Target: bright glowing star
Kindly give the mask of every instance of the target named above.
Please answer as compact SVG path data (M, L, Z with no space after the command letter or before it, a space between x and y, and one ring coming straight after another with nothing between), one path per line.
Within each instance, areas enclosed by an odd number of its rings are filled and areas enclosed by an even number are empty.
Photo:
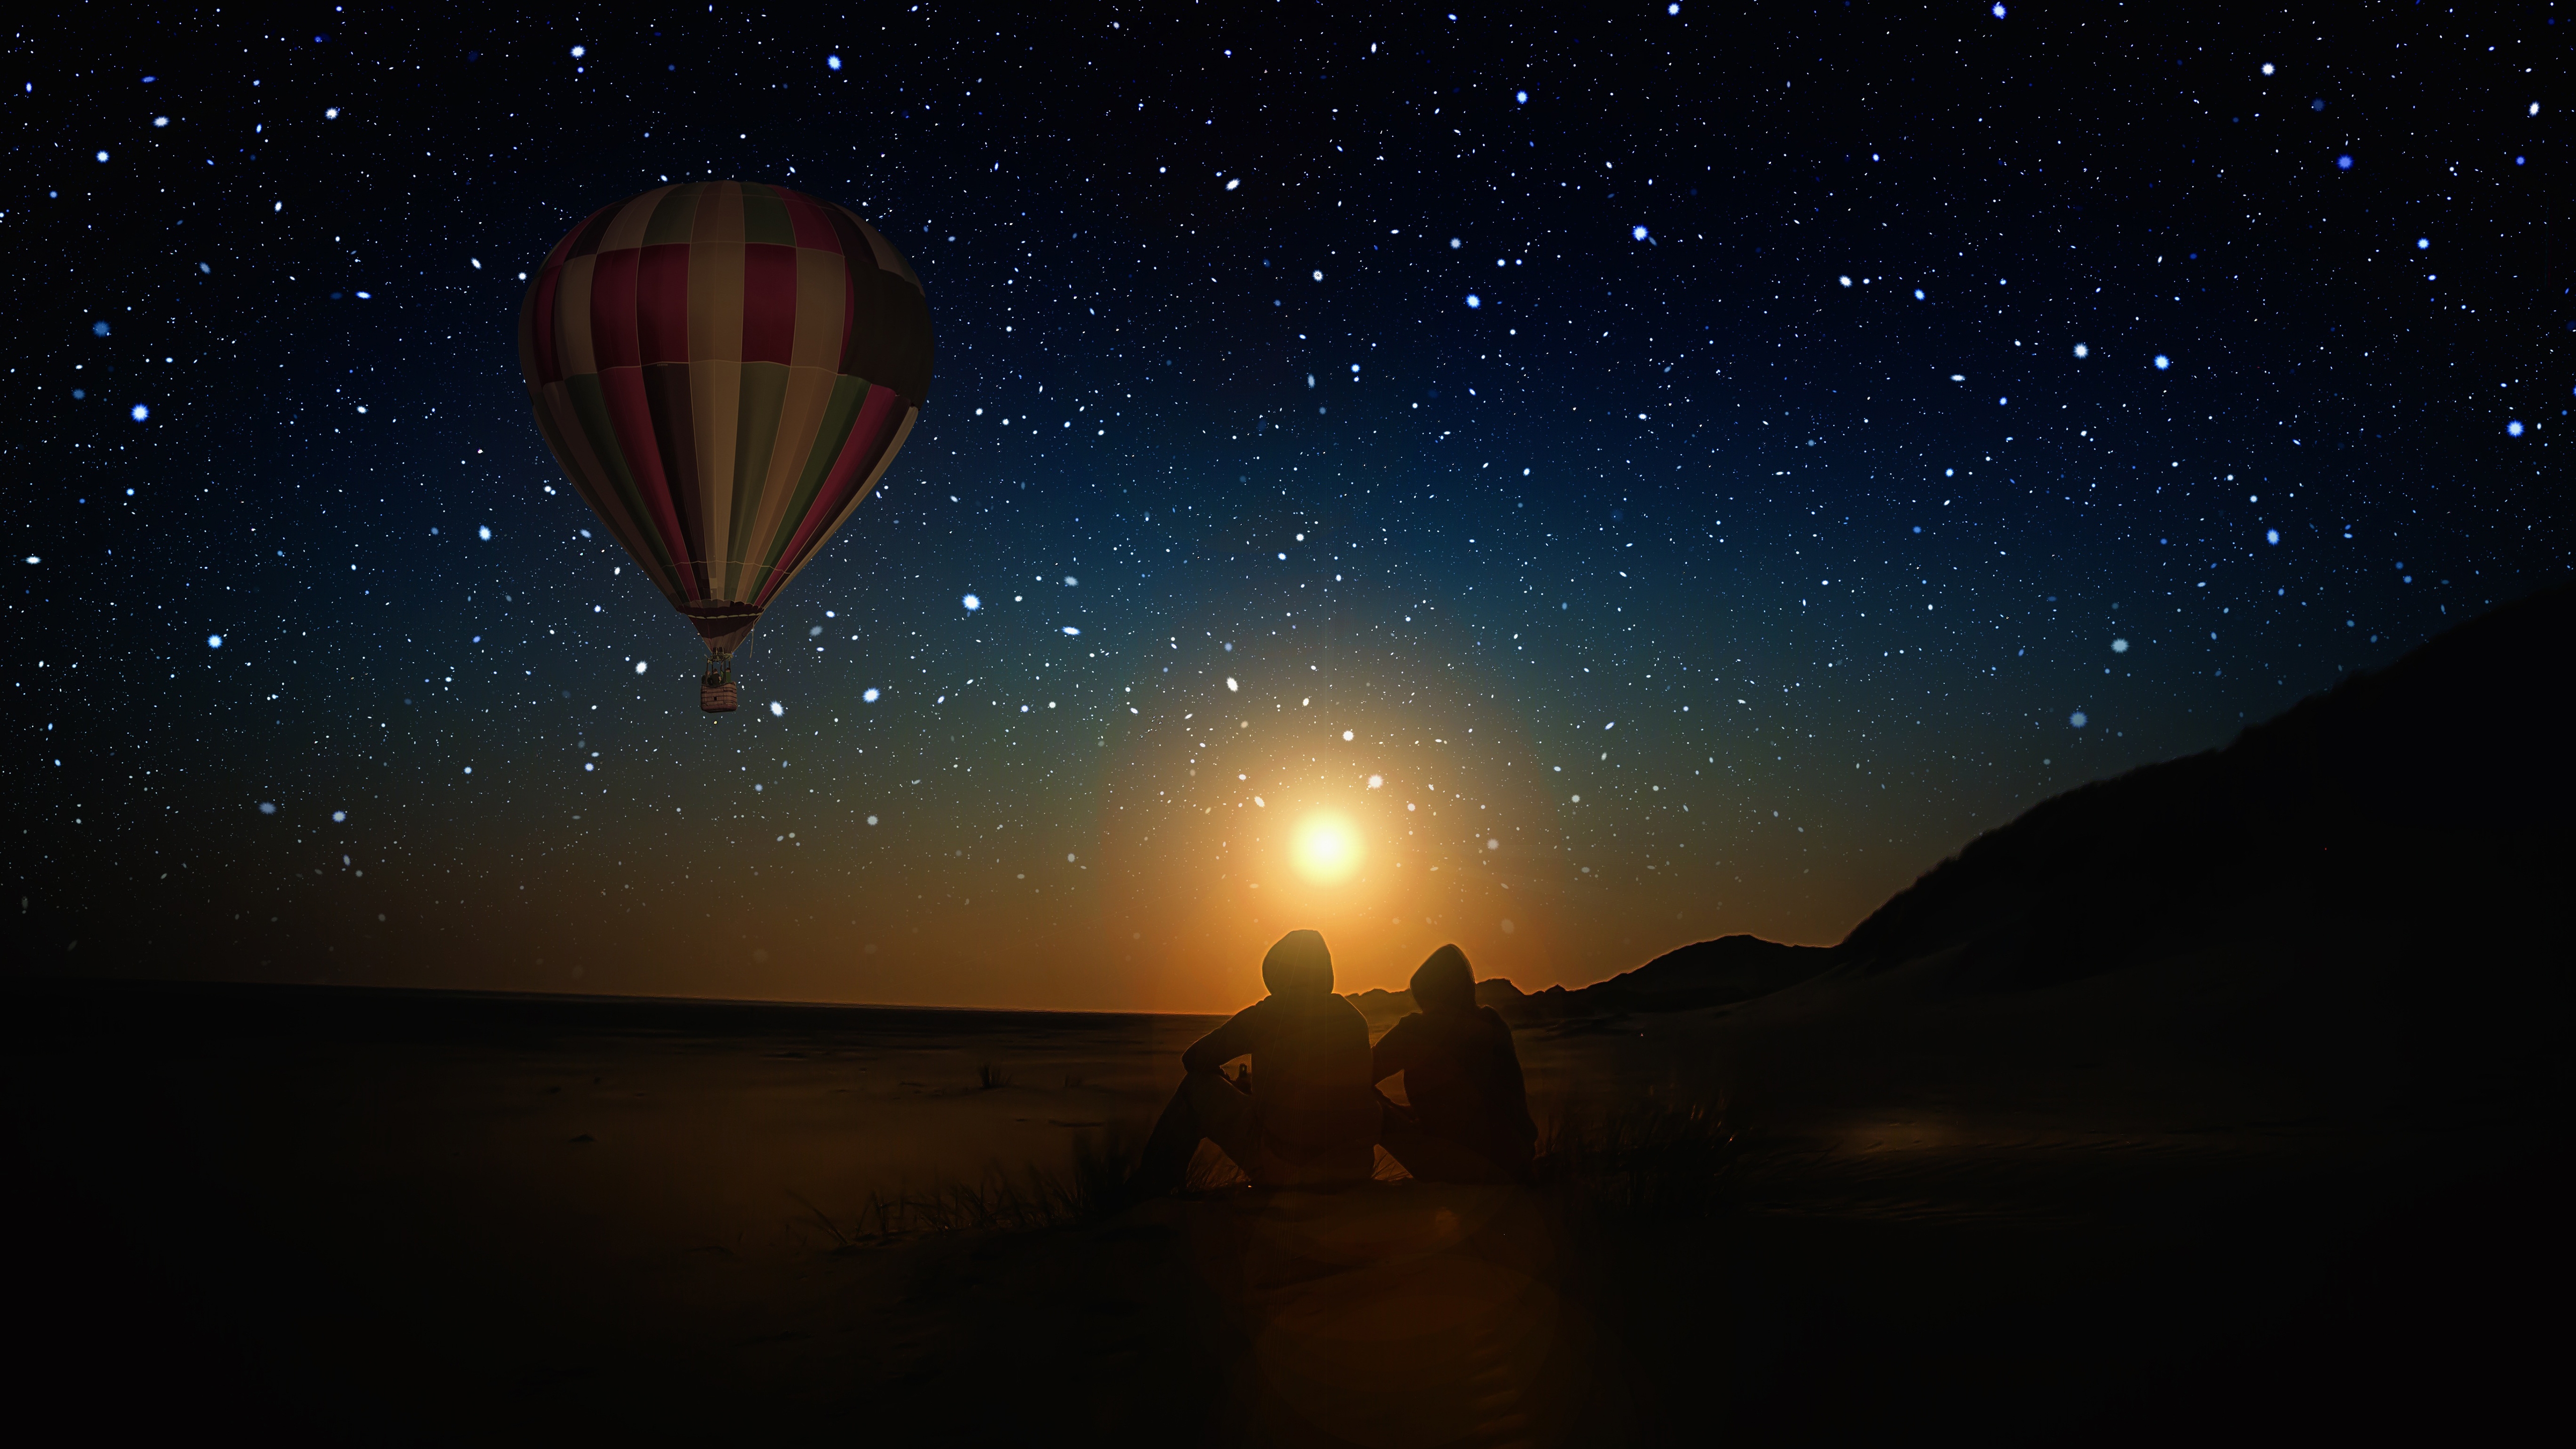
M1992 15L1999 20L2007 17L2007 7L2001 3L1997 3L1992 6Z
M586 54L586 46L576 45L570 48L570 54L572 58L579 59L584 58Z
M478 529L478 538L484 541L489 541L492 536L491 529L487 526L480 526Z
M100 163L106 163L110 158L110 153L105 150L101 150L95 153L95 160Z
M1526 90L1516 91L1515 98L1517 104L1526 104L1529 98L1529 94Z
M206 642L209 648L221 648L224 641L220 634L212 634L207 637Z
M1498 851L1501 847L1498 838L1489 838L1486 843L1486 847L1488 851Z
M783 717L785 710L782 702L772 701L769 705L769 710L773 717Z
M1920 288L1914 290L1912 294L1915 300L1926 300L1926 293Z
M1296 864L1301 873L1317 883L1332 883L1347 877L1359 864L1363 854L1359 840L1347 824L1337 817L1317 815L1299 827L1295 849Z
M2416 243L2419 250L2428 250L2430 246L2429 238L2419 238Z
M826 67L836 72L842 68L842 62L838 54L827 56Z
M2080 342L2073 345L2073 355L2078 359L2083 359L2089 357L2089 345Z
M1229 692L1238 692L1240 688L1239 681L1234 677L1229 676L1224 680Z
M132 407L130 414L133 421L140 422L148 420L150 413L149 405L137 404Z
M2170 366L2170 359L2165 355L2159 354L2154 357L2153 366L2158 370L2167 370Z
M1471 309L1479 309L1481 305L1480 295L1471 293L1466 296L1465 301L1466 306Z
M2072 713L2069 718L2069 724L2073 727L2079 729L2086 727L2089 721L2085 712L2079 710Z
M2523 422L2517 420L2509 420L2506 426L2506 430L2509 436L2518 438L2523 435L2525 430Z
M2335 164L2339 170L2348 170L2352 169L2354 162L2352 155L2347 154L2338 156Z
M1383 787L1383 776L1372 773L1367 779L1366 784L1367 788L1374 790Z
M863 691L862 698L863 702L874 703L880 698L880 690L875 687L869 687Z
M866 824L872 827L879 823L879 818L873 814L866 817Z
M1461 238L1454 237L1449 240L1449 247L1454 250L1462 248L1463 242Z
M1078 626L1062 626L1062 631L1065 636L1078 636L1081 632Z
M1643 241L1648 238L1648 229L1642 225L1635 225L1632 229L1632 240Z
M1848 288L1853 285L1853 281L1851 277L1847 275L1838 276L1838 281L1841 286Z
M325 110L326 119L331 120L336 120L340 113L339 108L335 107L330 107Z
M2267 544L2276 545L2280 542L2280 536L2277 529L2268 529L2266 533Z
M646 674L649 669L649 665L648 661L638 660L635 664L634 672L640 676Z
M2268 76L2275 74L2276 67L2273 63L2267 62L2262 65L2261 70L2262 74Z
M2125 639L2115 639L2112 643L2111 647L2114 653L2126 653L2129 648L2129 642Z
M1319 269L1312 271L1312 280L1319 283L1324 280L1324 273Z
M274 815L278 807L272 802L261 802L258 807L259 811L264 815Z
M341 823L346 821L346 814L345 810L333 811L332 820L336 823Z
M970 613L979 610L982 606L979 597L971 593L964 595L961 602L964 609Z
M1230 192L1238 189L1241 183L1241 178L1229 178L1225 185L1224 189Z
M1351 742L1354 738L1354 731L1350 730L1346 730L1342 732L1342 739L1346 742Z

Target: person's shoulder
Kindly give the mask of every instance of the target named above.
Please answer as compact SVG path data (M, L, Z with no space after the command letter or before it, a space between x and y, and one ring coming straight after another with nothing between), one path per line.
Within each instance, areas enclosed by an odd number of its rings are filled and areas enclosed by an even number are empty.
M1489 1005L1476 1007L1474 1014L1476 1018L1498 1032L1508 1036L1510 1030L1509 1025L1497 1010Z

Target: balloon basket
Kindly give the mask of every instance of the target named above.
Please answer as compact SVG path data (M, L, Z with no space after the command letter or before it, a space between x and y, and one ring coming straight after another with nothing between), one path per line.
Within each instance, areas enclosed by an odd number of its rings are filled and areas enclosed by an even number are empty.
M702 712L710 713L732 712L738 710L738 693L731 669L731 652L711 649L706 669L701 681L700 700Z

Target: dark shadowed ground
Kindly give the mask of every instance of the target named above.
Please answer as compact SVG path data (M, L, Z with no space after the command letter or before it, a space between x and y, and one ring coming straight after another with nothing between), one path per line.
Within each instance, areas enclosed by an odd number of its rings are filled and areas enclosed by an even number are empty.
M376 998L267 987L17 991L6 1054L20 1177L10 1301L59 1330L17 1350L22 1396L62 1393L105 1430L253 1416L287 1438L413 1442L871 1433L909 1425L957 1441L1175 1434L1187 1443L1392 1444L1695 1442L1709 1429L1752 1443L1975 1433L2014 1442L2190 1432L2207 1412L2313 1421L2415 1414L2450 1432L2488 1423L2543 1379L2523 1315L2559 1256L2540 1228L2557 1148L2513 1098L2410 1111L2403 1058L2386 1062L2390 1089L2346 1099L2310 1076L2176 1062L2162 1016L2097 979L2016 1006L2051 1018L2064 1058L2007 1070L1992 1046L2033 1023L1984 1011L1853 1031L1747 1093L1721 1192L1671 1205L1574 1184L1535 1193L1398 1183L1344 1197L1223 1190L1078 1226L936 1230L868 1206L1037 1166L1070 1183L1076 1142L1145 1116L1199 1020ZM1748 1025L1745 1008L1523 1028L1538 1112L1702 1092ZM952 1201L952 1224L1002 1201L988 1191Z

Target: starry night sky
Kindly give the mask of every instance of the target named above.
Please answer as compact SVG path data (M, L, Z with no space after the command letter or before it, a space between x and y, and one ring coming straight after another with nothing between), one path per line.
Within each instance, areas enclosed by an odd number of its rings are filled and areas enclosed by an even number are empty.
M2081 782L2200 748L2571 569L2576 542L2555 453L2570 402L2564 26L2554 6L2319 5L2291 18L2137 5L1614 6L1491 13L1286 4L1039 11L889 4L809 22L718 3L562 14L310 6L239 18L90 3L15 23L1 232L13 270L8 416L13 864L22 942L40 969L355 983L1049 1007L1228 1010L1255 994L1260 947L1292 925L1326 930L1346 989L1393 985L1444 939L1526 988L1588 982L1716 933L1825 943L1975 834ZM513 343L524 275L586 213L666 180L767 179L851 206L906 252L928 288L939 352L929 405L882 488L764 620L742 662L743 712L699 715L696 641L565 486L533 425ZM1288 856L1318 812L1342 818L1367 855L1341 884L1306 882Z

